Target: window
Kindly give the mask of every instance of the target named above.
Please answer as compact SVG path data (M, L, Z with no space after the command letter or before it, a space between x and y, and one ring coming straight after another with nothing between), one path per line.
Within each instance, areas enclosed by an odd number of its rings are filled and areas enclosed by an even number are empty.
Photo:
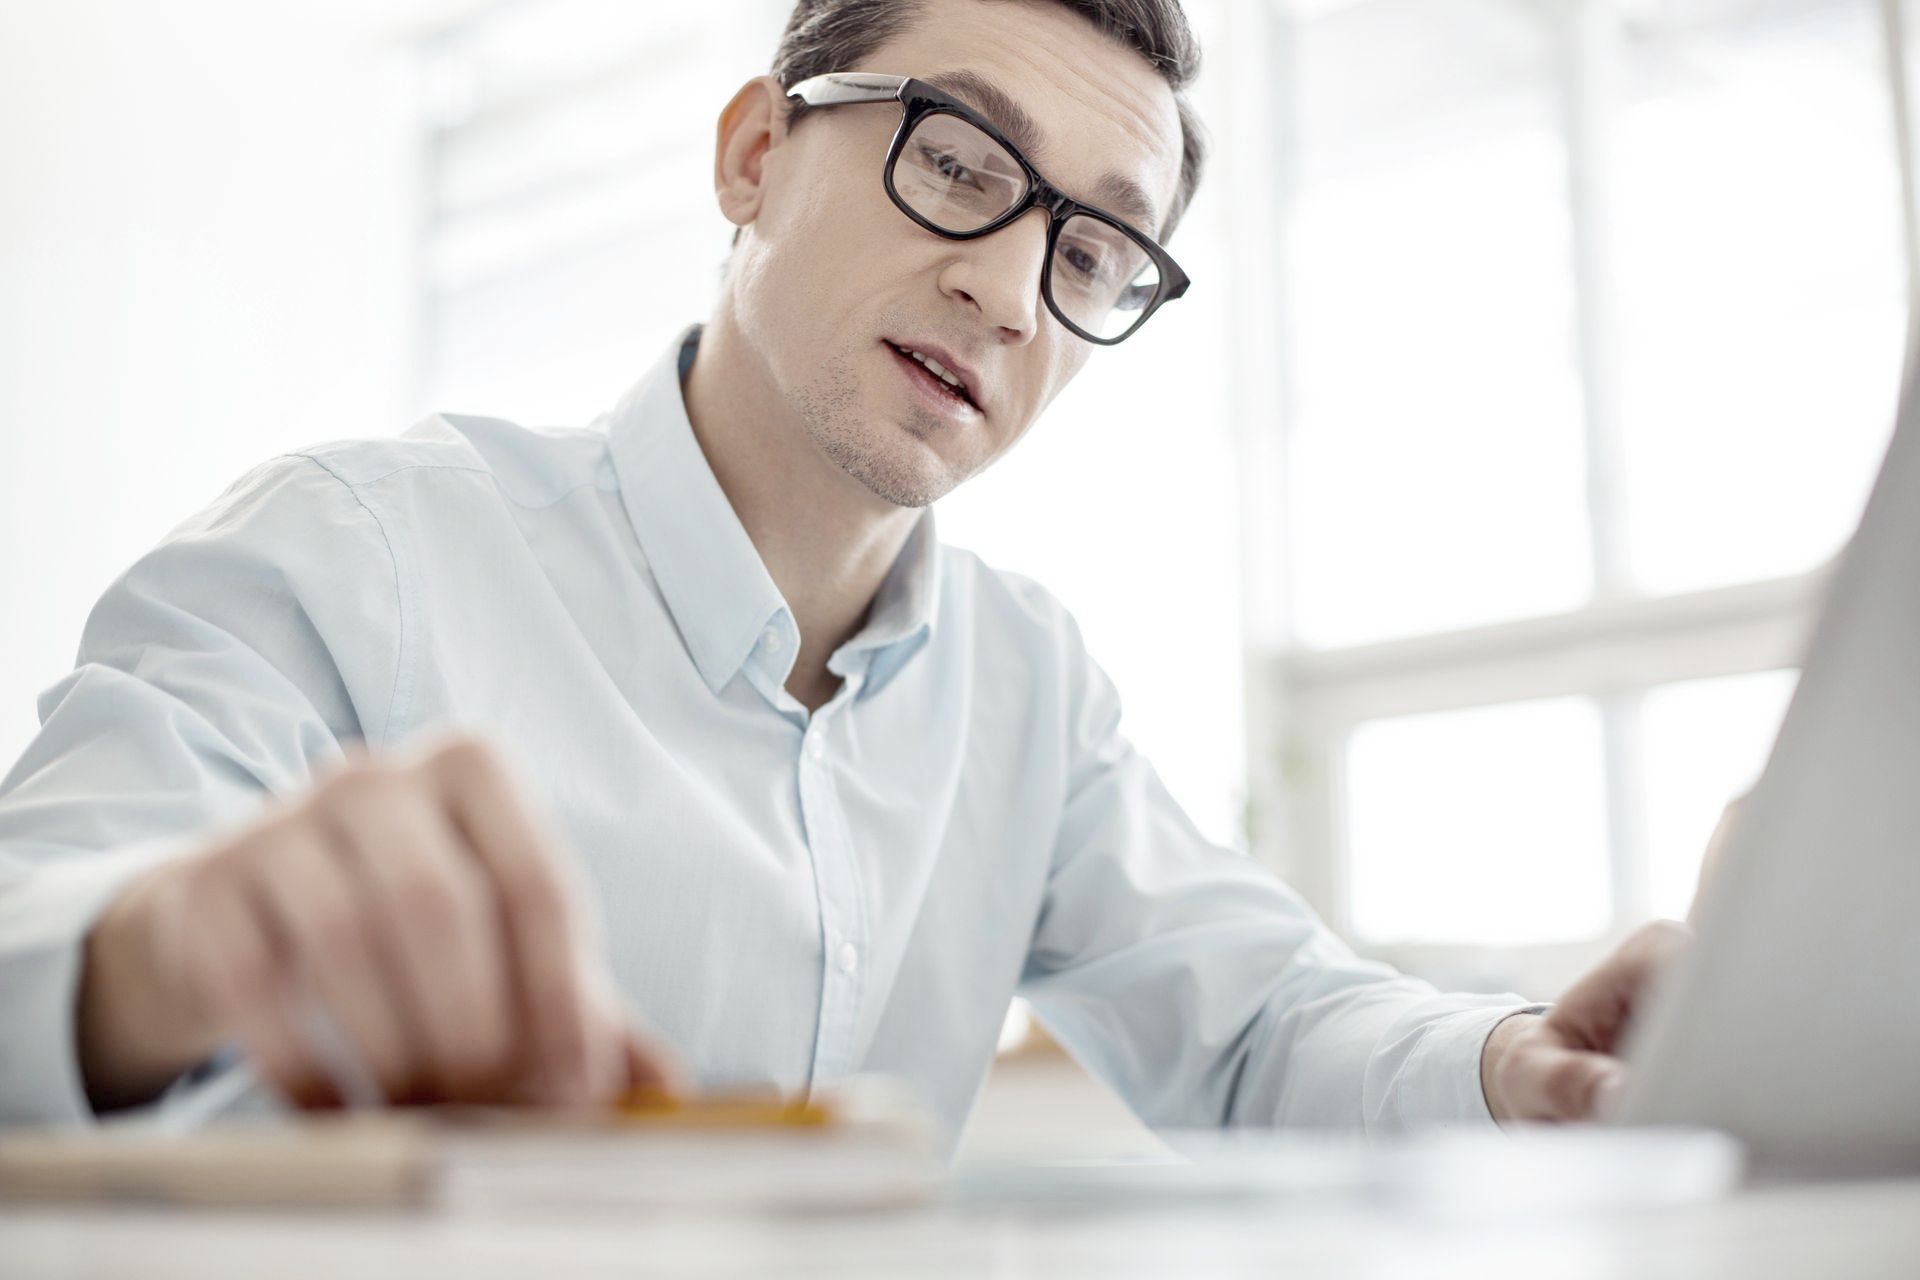
M1274 109L1291 147L1276 165L1286 322L1280 332L1287 522L1264 559L1285 577L1284 631L1268 643L1252 739L1275 744L1253 773L1255 845L1362 947L1433 974L1498 986L1550 986L1644 917L1686 914L1706 841L1725 804L1753 783L1782 714L1825 570L1857 518L1892 423L1906 316L1907 240L1882 6L1877 0L1586 0L1570 5L1486 0L1358 0L1277 4L1236 40L1236 58L1263 60L1284 88Z
M610 407L686 322L704 317L711 306L731 230L712 205L711 123L739 83L762 71L777 39L780 17L769 4L738 0L699 9L625 4L612 0L540 0L491 8L432 37L421 47L422 94L429 115L422 259L424 397L433 409L501 416L531 423L583 424Z
M1652 593L1694 590L1813 569L1850 534L1887 439L1905 328L1899 180L1878 4L1865 0L1759 4L1748 1L1713 19L1686 20L1690 6L1652 6L1629 28L1611 190L1621 357L1618 426L1624 469L1626 556L1637 586Z
M1600 718L1592 702L1558 698L1370 721L1358 727L1348 740L1347 775L1350 922L1360 937L1384 941L1514 945L1599 933L1607 927L1608 877Z
M1646 831L1650 905L1654 915L1683 919L1688 914L1699 876L1701 856L1720 819L1726 799L1740 795L1757 780L1797 679L1792 671L1776 671L1678 682L1651 691L1644 702Z
M1294 629L1303 645L1328 648L1576 607L1591 591L1589 533L1581 507L1584 478L1564 144L1557 128L1546 27L1513 6L1429 2L1354 6L1297 27L1297 191L1286 241L1297 377L1290 431Z

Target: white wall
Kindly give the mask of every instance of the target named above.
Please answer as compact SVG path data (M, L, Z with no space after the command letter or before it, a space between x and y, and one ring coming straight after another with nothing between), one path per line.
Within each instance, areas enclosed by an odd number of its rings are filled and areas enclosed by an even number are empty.
M398 44L373 28L406 7L391 5L376 19L351 5L323 12L285 0L182 0L162 6L129 0L0 0L0 772L37 731L36 695L70 668L83 621L103 588L148 546L258 460L307 441L401 430L413 412L411 264L416 176L411 79Z

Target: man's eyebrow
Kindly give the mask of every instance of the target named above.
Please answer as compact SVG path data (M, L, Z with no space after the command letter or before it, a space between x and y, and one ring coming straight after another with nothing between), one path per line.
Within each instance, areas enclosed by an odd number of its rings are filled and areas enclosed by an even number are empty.
M1017 101L984 76L969 70L953 70L920 77L926 82L961 100L991 122L1024 153L1031 155L1045 150L1040 129Z
M920 79L966 103L998 128L1020 151L1031 157L1046 150L1040 128L1014 98L978 72L962 69L927 74ZM1138 181L1123 173L1109 172L1094 184L1090 202L1157 236L1158 218L1152 201Z
M1119 172L1109 172L1094 184L1094 203L1106 211L1116 214L1156 239L1159 235L1158 220L1151 200L1137 181Z

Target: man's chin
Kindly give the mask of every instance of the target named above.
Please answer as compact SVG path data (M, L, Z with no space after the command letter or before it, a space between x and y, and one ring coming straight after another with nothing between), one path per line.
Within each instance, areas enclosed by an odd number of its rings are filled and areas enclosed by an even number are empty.
M950 490L955 484L943 458L930 444L912 435L912 429L903 425L903 431L889 440L877 441L865 438L865 432L851 438L830 432L818 441L832 462L871 493L893 506L908 508L926 507Z

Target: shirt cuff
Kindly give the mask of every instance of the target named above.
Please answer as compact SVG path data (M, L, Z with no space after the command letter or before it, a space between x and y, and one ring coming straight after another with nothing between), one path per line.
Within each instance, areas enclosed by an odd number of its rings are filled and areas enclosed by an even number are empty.
M76 1007L86 939L99 916L137 875L182 850L188 842L177 836L96 853L64 852L44 861L0 867L0 1025L6 1029L0 1040L0 1125L92 1124L97 1119L86 1093L78 1059Z
M1482 996L1485 1003L1440 1015L1422 1023L1402 1063L1394 1091L1396 1127L1458 1127L1496 1124L1481 1084L1483 1048L1496 1025L1515 1013L1545 1013L1551 1005L1523 1003L1520 996Z

